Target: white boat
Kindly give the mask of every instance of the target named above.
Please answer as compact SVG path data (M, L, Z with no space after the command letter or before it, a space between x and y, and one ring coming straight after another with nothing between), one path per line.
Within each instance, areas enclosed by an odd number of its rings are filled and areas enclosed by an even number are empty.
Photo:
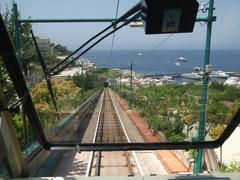
M197 73L193 72L191 73L185 73L181 74L182 77L191 79L200 80L202 79L202 76Z
M217 78L227 78L230 76L228 75L224 72L220 70L216 71L212 71L214 72L210 73L210 77Z
M162 78L162 79L171 80L174 78L171 76L164 75Z
M224 83L224 85L233 86L239 85L237 84L240 82L240 78L238 77L229 77Z
M188 60L183 57L179 57L178 59L177 57L177 62L188 62L186 61Z
M180 66L181 65L180 62L176 62L174 63L176 66Z
M197 66L195 67L194 68L194 72L200 72L201 68Z
M163 84L168 84L176 82L174 81L172 76L170 76L164 75L164 76L160 78L160 80L162 83Z

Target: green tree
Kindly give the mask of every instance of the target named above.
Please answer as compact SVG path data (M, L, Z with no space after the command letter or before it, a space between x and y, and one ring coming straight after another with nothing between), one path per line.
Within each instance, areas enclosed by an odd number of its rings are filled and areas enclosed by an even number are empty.
M225 126L223 125L216 125L216 126L212 128L209 132L209 136L210 134L211 138L216 139L220 137L220 136L223 132L225 128Z
M212 99L210 100L209 100L207 108L206 122L208 123L209 127L207 131L207 132L211 130L212 128L217 126L218 125L223 125L225 123L225 119L227 114L228 109L226 105L224 105L221 101L217 101Z
M199 111L198 98L190 96L188 96L181 99L181 104L178 111L179 112L179 116L181 120L187 127L187 138L189 138L189 134L190 130L194 127L192 126L198 122L199 115Z
M59 44L55 45L54 46L54 50L56 55L61 56L65 55L69 55L71 52L69 50L68 51L66 47Z
M32 28L32 27L31 23L27 22L23 22L25 23L21 23L19 37L20 35L20 50L19 55L21 60L20 62L24 73L27 78L28 74L29 66L30 63L35 61L36 60L36 56L35 49L33 45L33 43L30 31ZM14 44L16 38L16 34L14 30L14 22L13 9L9 10L10 9L6 8L6 12L4 15L4 20L9 34L13 44ZM18 11L18 18L20 18L20 14Z
M233 161L235 162L231 162L230 165L227 166L223 164L222 163L221 168L223 172L234 173L240 172L240 162L239 162Z
M227 112L224 123L226 124L230 121L228 120L231 120L233 116L239 108L240 106L240 100L238 99L237 98L229 108L228 112Z
M48 91L46 82L44 81L35 85L31 90L31 95L35 106L43 126L47 130L52 127L55 127L56 123L60 120L56 117L59 115L63 115L67 112L69 112L73 110L79 105L80 105L80 101L81 95L80 90L70 79L69 81L63 80L55 80L57 81L52 81L52 85L56 96L57 106L58 106L59 114L57 114L54 110L50 95Z
M11 103L12 102L16 100L16 95L13 84L12 83L6 69L4 65L1 56L0 58L0 80L4 85L4 92L6 100Z
M83 90L86 91L94 89L96 87L97 79L95 75L93 74L85 74L87 75L76 74L76 75L72 77L74 78L72 78L74 83Z

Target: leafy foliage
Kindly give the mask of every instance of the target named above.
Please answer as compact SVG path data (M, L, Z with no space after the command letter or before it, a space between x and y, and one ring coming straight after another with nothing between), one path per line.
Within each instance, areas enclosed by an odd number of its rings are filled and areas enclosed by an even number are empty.
M57 117L63 115L61 114L57 114L54 110L50 95L48 91L46 82L44 81L40 83L39 83L34 87L31 90L31 94L37 111L44 128L50 128L55 126L58 121ZM52 81L52 85L56 96L57 106L60 113L67 112L65 111L70 112L70 111L75 109L80 103L80 88L77 87L72 81L60 80L56 81Z
M206 122L210 124L210 127L214 127L213 128L219 125L220 124L224 124L224 123L228 109L229 108L220 101L210 100L209 99L208 108L207 106L207 111ZM219 127L218 129L220 130Z
M200 93L201 86L196 84L190 83L191 84L181 85L171 84L160 86L155 86L141 87L136 90L133 96L133 102L136 109L144 118L154 130L158 130L163 132L169 140L172 140L189 138L189 132L194 128L195 128L199 120L200 98L201 94ZM209 86L209 98L207 106L207 114L206 119L207 127L206 132L214 139L219 137L228 121L240 106L240 96L238 88L230 87L214 83ZM130 98L129 87L123 85L121 91L121 96L127 99ZM176 135L180 137L176 138Z
M66 47L59 44L55 45L54 46L54 51L57 56L61 56L70 54L71 53Z
M53 82L55 89L57 93L58 106L61 111L57 113L53 111L53 106L47 90L46 84L43 83L37 84L35 88L40 88L37 90L33 88L32 96L35 96L33 100L34 101L44 128L48 129L48 128L52 127L59 121L57 117L63 116L67 112L76 108L80 103L80 99L82 100L80 96L80 88L76 87L72 81L60 82ZM39 71L39 66L37 69L36 61L37 59L36 52L30 32L32 27L31 23L25 22L21 24L19 31L20 41L20 50L18 54L21 60L21 66L25 75L27 81L30 75L31 76L30 70ZM17 137L22 148L26 145L32 142L34 138L30 127L28 123L25 124L23 117L19 112L10 114L13 118L13 123L16 129ZM5 97L9 104L16 101L17 97L15 92L14 87L9 77L1 57L0 58L0 80L4 85L4 91ZM16 38L16 34L14 28L14 23L13 10L7 7L5 12L3 15L4 21L10 37L12 44L15 44ZM67 55L63 53L69 53L69 51L64 47L60 45L56 45L54 49L56 54L52 55L49 53L43 54L45 59L56 59L56 55ZM84 96L90 96L90 93L88 93ZM20 19L20 14L18 11L18 16ZM29 132L25 134L24 131Z
M221 167L221 169L223 172L234 173L240 172L240 162L231 162L230 165L227 166L222 164Z
M72 79L75 84L79 87L83 89L85 91L93 89L96 87L96 81L97 79L95 75L93 74L88 74L84 75L76 74Z
M211 129L209 133L210 136L214 139L220 138L219 137L222 133L224 131L225 127L224 125L217 125Z
M30 63L36 61L36 57L35 48L34 48L32 39L30 31L32 28L32 24L28 22L24 22L23 24L22 22L19 30L20 50L18 55L21 60L21 65L26 76L28 75L28 67ZM9 10L10 9L6 9L6 12L4 16L5 23L9 34L14 45L16 40L16 34L14 30L14 22L13 9ZM18 16L20 19L20 14L18 11Z
M0 58L0 80L2 84L3 82L4 86L4 92L5 98L8 102L12 103L11 102L15 101L16 97L16 96L13 84L12 83L9 76L8 75L7 71L4 65L1 56Z
M103 68L101 69L97 69L91 72L89 72L83 75L79 74L76 74L71 78L76 85L81 88L82 91L87 91L102 88L105 81L111 78L108 77L115 77L112 75L116 72L115 71Z
M22 117L20 114L15 114L13 117L13 123L16 130L16 132L17 138L22 149L26 148L29 145L35 140L32 130L30 126L27 122L26 120L24 125L23 115Z

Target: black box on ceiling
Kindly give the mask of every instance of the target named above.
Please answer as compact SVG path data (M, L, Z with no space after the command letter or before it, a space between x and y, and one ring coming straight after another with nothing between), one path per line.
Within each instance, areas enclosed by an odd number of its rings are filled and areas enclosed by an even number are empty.
M196 0L143 0L141 1L142 5L142 12L141 17L144 25L145 33L148 34L177 33L190 32L192 32L194 27L195 22L198 10L199 4Z

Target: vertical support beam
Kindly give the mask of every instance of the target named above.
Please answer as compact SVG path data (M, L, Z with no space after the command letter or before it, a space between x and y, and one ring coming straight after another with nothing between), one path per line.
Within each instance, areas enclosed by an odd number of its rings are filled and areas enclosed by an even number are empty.
M206 42L205 50L204 65L204 73L203 77L201 94L200 109L199 125L198 136L198 141L205 141L205 126L206 112L207 104L208 90L209 76L209 72L207 72L207 68L209 64L210 58L210 54L211 38L212 26L213 18L214 4L214 0L209 0L208 17L207 27ZM202 159L203 151L202 149L198 149L198 154L196 158L195 171L195 173L201 173L202 169Z
M33 130L33 132L38 141L42 144L45 149L49 149L50 145L46 138L39 119L35 108L33 103L28 89L21 69L17 60L17 58L13 47L8 34L4 23L1 14L0 15L0 54L10 77L12 81L18 97L23 98L21 97L26 97L26 100L23 106L24 106L26 114L28 118L30 124Z
M22 68L21 58L20 49L20 30L21 22L20 24L18 20L19 15L18 13L17 4L15 3L13 3L13 10L14 26L14 30L15 34L14 38L16 54L17 59L20 66ZM27 141L26 130L27 132L26 128L27 130L26 123L26 118L25 111L23 106L21 106L21 115L23 119L23 128L24 140L25 144Z
M15 177L20 177L24 175L26 175L26 165L24 161L22 156L21 151L18 140L17 139L15 128L14 128L11 117L8 111L3 110L0 114L0 131L3 137L3 144L5 144L6 149L7 153L7 157L6 158L9 164L12 175L10 176ZM0 83L0 102L1 106L5 109L7 109L6 103L4 98L3 87L2 83Z
M122 75L121 70L120 73L120 80L119 84L120 88L119 86L120 90L120 96L121 94L121 87Z
M14 30L15 34L14 38L15 38L14 40L15 44L16 54L18 61L18 62L21 67L20 51L20 32L19 25L20 25L18 21L18 15L17 4L15 3L13 3L13 9L14 25Z
M222 164L223 166L222 159L222 146L220 146L220 172L224 170L223 169L222 166L223 168Z
M133 96L132 98L133 94L133 87L132 82L133 78L132 74L133 68L132 60L130 66L130 92L131 90L130 104L129 109L132 110L132 104L133 98L132 100Z
M26 144L28 144L27 140L28 142L27 131L27 127L28 129L27 125L27 121L26 117L25 110L22 105L22 107L21 111L22 109L21 114L22 112L21 116L23 119L23 134L24 144L28 145Z
M81 59L81 75L83 78L83 61Z

